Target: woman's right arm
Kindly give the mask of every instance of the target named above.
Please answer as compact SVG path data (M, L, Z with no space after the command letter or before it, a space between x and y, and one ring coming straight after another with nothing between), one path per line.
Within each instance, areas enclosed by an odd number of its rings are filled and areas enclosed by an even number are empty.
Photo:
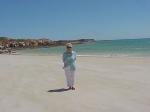
M64 64L65 62L65 53L63 53L62 60Z

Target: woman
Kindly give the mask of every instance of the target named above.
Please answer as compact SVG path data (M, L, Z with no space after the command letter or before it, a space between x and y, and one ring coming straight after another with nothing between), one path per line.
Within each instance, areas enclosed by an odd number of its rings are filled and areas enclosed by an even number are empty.
M63 54L63 59L64 67L63 67L65 71L66 78L67 82L67 86L70 87L67 89L70 89L75 90L74 85L74 79L75 75L74 77L76 68L75 66L76 56L76 52L72 50L72 44L71 43L67 43L66 46L66 50Z

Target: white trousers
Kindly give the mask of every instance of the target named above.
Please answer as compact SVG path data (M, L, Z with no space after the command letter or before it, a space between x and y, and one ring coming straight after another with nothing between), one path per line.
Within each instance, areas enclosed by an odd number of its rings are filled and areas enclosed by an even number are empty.
M73 87L74 83L74 81L75 75L74 77L75 73L75 70L70 70L70 67L66 67L64 68L66 77L67 86L69 87Z

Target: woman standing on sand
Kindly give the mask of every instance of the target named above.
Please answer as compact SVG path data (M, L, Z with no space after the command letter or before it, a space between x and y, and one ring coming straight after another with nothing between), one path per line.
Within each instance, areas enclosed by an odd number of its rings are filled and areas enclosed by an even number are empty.
M71 43L67 43L66 46L66 50L63 54L63 59L64 67L63 67L65 72L67 83L67 87L68 85L69 89L75 90L74 85L74 79L75 75L74 77L76 68L75 66L76 56L76 52L72 50L72 44Z

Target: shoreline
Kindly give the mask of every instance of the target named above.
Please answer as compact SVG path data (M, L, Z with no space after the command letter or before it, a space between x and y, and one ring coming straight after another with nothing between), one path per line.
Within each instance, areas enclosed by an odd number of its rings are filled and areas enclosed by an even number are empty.
M150 57L150 54L120 54L122 53L118 54L120 53L116 54L107 54L109 53L105 54L100 54L96 53L98 54L92 54L84 53L80 54L82 53L77 53L77 56L80 57L102 57L106 58L104 57L108 58L112 58L115 57L113 58L118 57L118 58L121 57L129 57L134 58L138 57L136 58L140 57L138 58ZM13 54L14 53L10 54L0 54L1 55L23 55L28 56L26 55L33 56L60 56L63 54L61 53L46 53L48 54L44 53L25 53L21 51L20 53L17 49L16 52Z

